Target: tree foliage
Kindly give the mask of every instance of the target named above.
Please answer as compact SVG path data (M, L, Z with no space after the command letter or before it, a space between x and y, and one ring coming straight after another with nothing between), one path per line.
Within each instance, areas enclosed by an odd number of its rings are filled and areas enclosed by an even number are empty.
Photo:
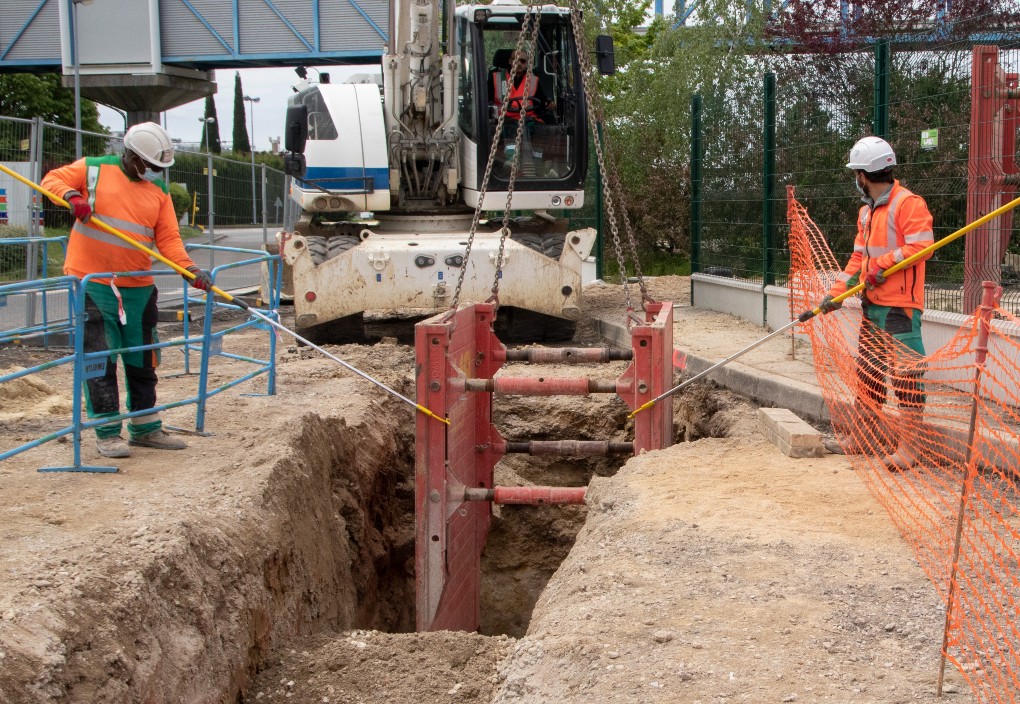
M233 138L232 150L237 153L250 153L252 148L248 133L242 87L239 72L235 73L234 95Z
M784 9L767 24L768 35L771 40L790 41L800 51L836 53L859 49L868 41L884 37L923 35L942 41L963 38L972 33L1016 28L1020 13L1015 0L970 0L950 3L927 0L908 2L901 0L854 0L847 5L844 0L789 0Z
M55 73L39 74L15 73L1 73L0 78L0 115L28 119L40 117L47 122L72 127L75 123L75 114L74 91L61 85L61 76ZM92 101L81 99L81 123L84 130L99 132L105 131L98 119L98 109Z
M207 96L205 100L205 105L204 118L208 121L211 117L213 122L207 122L207 126L204 125L201 142L201 150L205 151L209 150L213 153L220 154L222 149L219 126L215 102L212 96ZM211 151L207 144L207 136L211 146Z
M703 5L704 20L695 27L671 27L668 20L658 19L640 41L625 43L626 51L618 51L618 74L603 83L608 136L624 188L630 216L642 250L666 252L686 258L690 240L690 98L697 92L707 97L733 95L733 86L747 84L755 69L745 52L747 40L760 37L762 18L742 11L734 13L729 0L710 0ZM618 23L609 31L615 35L639 17L637 10L648 5L637 2L632 10L620 10L607 16ZM731 135L729 144L740 144L740 135Z
M55 164L74 159L75 152L75 139L73 129L75 122L74 91L61 85L61 77L57 74L0 73L0 116L28 119L39 117L45 122L63 126L70 129L47 128L43 130L43 154L48 163ZM29 160L27 149L29 133L28 125L0 120L0 155L10 154L9 158ZM109 132L99 121L96 103L82 99L81 104L81 124L83 130L104 134ZM84 145L86 153L103 152L106 144L98 144L102 139L86 135Z

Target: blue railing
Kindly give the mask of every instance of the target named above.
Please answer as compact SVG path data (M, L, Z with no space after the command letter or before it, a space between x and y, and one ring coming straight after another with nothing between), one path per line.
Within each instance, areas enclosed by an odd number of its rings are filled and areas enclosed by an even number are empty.
M132 347L85 353L84 347L85 284L96 278L147 276L180 278L175 271L154 270L138 272L110 272L91 274L80 281L74 277L60 277L0 286L0 297L14 293L66 290L69 302L70 319L48 329L43 326L31 326L17 330L17 337L10 331L1 331L0 341L24 338L25 334L42 335L66 332L73 344L73 354L0 376L2 383L67 364L73 364L72 418L68 426L1 453L1 461L69 434L72 438L73 463L69 466L43 467L38 471L50 472L63 471L116 472L115 466L83 465L81 455L82 432L104 424L192 404L196 405L195 433L204 434L206 406L209 398L263 374L267 376L266 395L275 395L276 334L267 323L254 316L239 324L214 332L212 324L216 313L226 310L242 310L238 305L222 301L213 295L196 297L184 282L184 333L180 339ZM198 388L195 395L161 404L152 408L99 419L83 418L83 388L86 380L104 374L109 358L126 353L171 348L182 348L185 358L185 374L190 374L190 353L200 354ZM247 266L268 266L270 286L268 309L257 311L276 321L281 279L280 258L258 250L240 250L232 248L189 244L188 249L212 249L254 255L249 259L222 265L209 272L214 281L223 270ZM252 327L266 330L269 337L269 358L265 359L223 352L223 340L226 336ZM255 367L238 377L211 389L208 385L211 360L216 356L250 363ZM188 308L197 304L204 305L203 333L199 339L188 332Z
M27 272L31 272L31 279L0 286L0 344L16 341L22 342L41 335L44 348L49 348L51 335L71 333L68 312L71 308L71 291L66 300L61 296L57 306L59 318L52 321L50 315L51 295L53 291L66 289L65 277L51 278L49 273L50 263L47 247L58 244L63 250L62 262L66 254L68 237L20 237L0 238L0 249L19 245L25 248L24 260ZM21 306L11 306L11 301L24 304L23 308L25 324L20 326L13 322L14 309L22 310ZM41 279L35 279L35 265L37 258L41 265ZM40 304L41 316L34 315L37 298ZM41 321L37 325L34 321L41 317Z

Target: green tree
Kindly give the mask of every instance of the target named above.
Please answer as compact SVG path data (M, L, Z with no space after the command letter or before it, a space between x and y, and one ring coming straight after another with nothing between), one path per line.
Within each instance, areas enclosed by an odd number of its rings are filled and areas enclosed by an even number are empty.
M73 128L75 123L74 90L62 87L60 76L56 74L43 74L5 73L0 75L0 116L28 119L40 117L47 122ZM75 152L74 132L70 130L59 130L50 128L43 131L43 150L45 158L54 162L72 160ZM13 158L28 158L28 154L23 148L29 134L27 125L10 122L0 122L0 154L21 154ZM92 101L81 100L81 120L83 130L105 134L109 131L99 123L97 106ZM101 139L87 137L85 141L85 152L92 153L105 151L106 145Z
M219 122L217 115L215 102L212 96L207 96L205 100L205 109L204 116L206 120L212 119L203 130L201 146L201 150L205 151L209 148L206 142L207 136L211 146L211 152L219 154L222 150L219 127Z
M668 252L686 260L690 240L689 211L690 104L692 94L701 93L707 101L725 102L725 98L741 101L749 99L749 88L760 69L746 54L762 37L762 17L736 9L728 0L711 0L701 5L701 18L694 27L670 27L670 20L657 20L646 35L647 49L635 41L624 45L633 57L619 66L618 75L604 82L607 127L631 217L642 252ZM717 124L719 146L748 144L748 133L756 128L735 114ZM740 160L738 150L719 149L732 160ZM617 16L631 18L635 15L621 11Z
M41 116L45 121L70 127L75 126L74 90L62 87L60 74L45 74L5 73L0 75L0 115L28 119ZM92 101L82 99L81 104L81 120L83 130L100 132L104 131L98 119L98 109Z
M245 109L243 98L243 92L239 72L235 73L234 97L233 138L232 152L247 154L251 152L251 145L247 129Z

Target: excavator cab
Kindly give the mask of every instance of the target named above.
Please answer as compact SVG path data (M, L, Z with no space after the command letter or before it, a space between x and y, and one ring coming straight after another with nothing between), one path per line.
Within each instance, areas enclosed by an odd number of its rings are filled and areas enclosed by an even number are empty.
M453 53L458 57L458 124L461 135L462 191L466 205L476 208L492 145L496 141L495 156L483 208L502 209L505 203L511 168L517 147L518 114L524 120L512 208L528 210L581 208L588 162L587 115L569 9L546 5L541 10L535 47L525 40L523 52L515 51L527 9L516 3L496 3L489 5L457 8ZM532 54L532 73L526 87L521 85L528 54ZM502 129L496 124L503 101L511 100Z

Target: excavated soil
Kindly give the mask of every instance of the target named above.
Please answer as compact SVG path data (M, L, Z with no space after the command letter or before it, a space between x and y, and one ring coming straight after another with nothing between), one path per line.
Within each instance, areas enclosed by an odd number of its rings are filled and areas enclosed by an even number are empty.
M591 485L588 507L499 507L485 555L482 634L413 633L413 409L316 353L282 342L277 396L262 396L264 378L214 396L208 407L207 436L188 436L189 448L173 453L139 449L111 475L37 473L36 469L70 462L69 443L51 442L0 464L0 702L389 702L909 702L933 700L943 615L933 590L882 512L842 457L792 461L760 438L752 404L712 386L691 387L676 403L677 447L623 461L509 457L497 466L497 484ZM498 398L493 420L508 439L629 439L626 407L610 397L524 399ZM53 368L20 384L0 385L0 448L4 449L67 425L69 372ZM330 350L408 397L414 394L413 350L387 340L375 345ZM159 389L164 400L193 395L196 377L180 376L180 352L167 351ZM619 286L588 287L588 312L620 320L625 298ZM509 367L506 374L618 376L626 364L598 367ZM676 276L652 280L651 295L686 305L689 282ZM253 356L266 348L265 333L244 333L227 339L226 350ZM0 370L48 360L44 352L0 349ZM247 366L219 357L210 384L217 385ZM194 428L194 408L181 407L164 414L171 425ZM950 702L974 700L950 668ZM574 344L598 344L583 321ZM90 440L82 446L85 463L99 460Z

